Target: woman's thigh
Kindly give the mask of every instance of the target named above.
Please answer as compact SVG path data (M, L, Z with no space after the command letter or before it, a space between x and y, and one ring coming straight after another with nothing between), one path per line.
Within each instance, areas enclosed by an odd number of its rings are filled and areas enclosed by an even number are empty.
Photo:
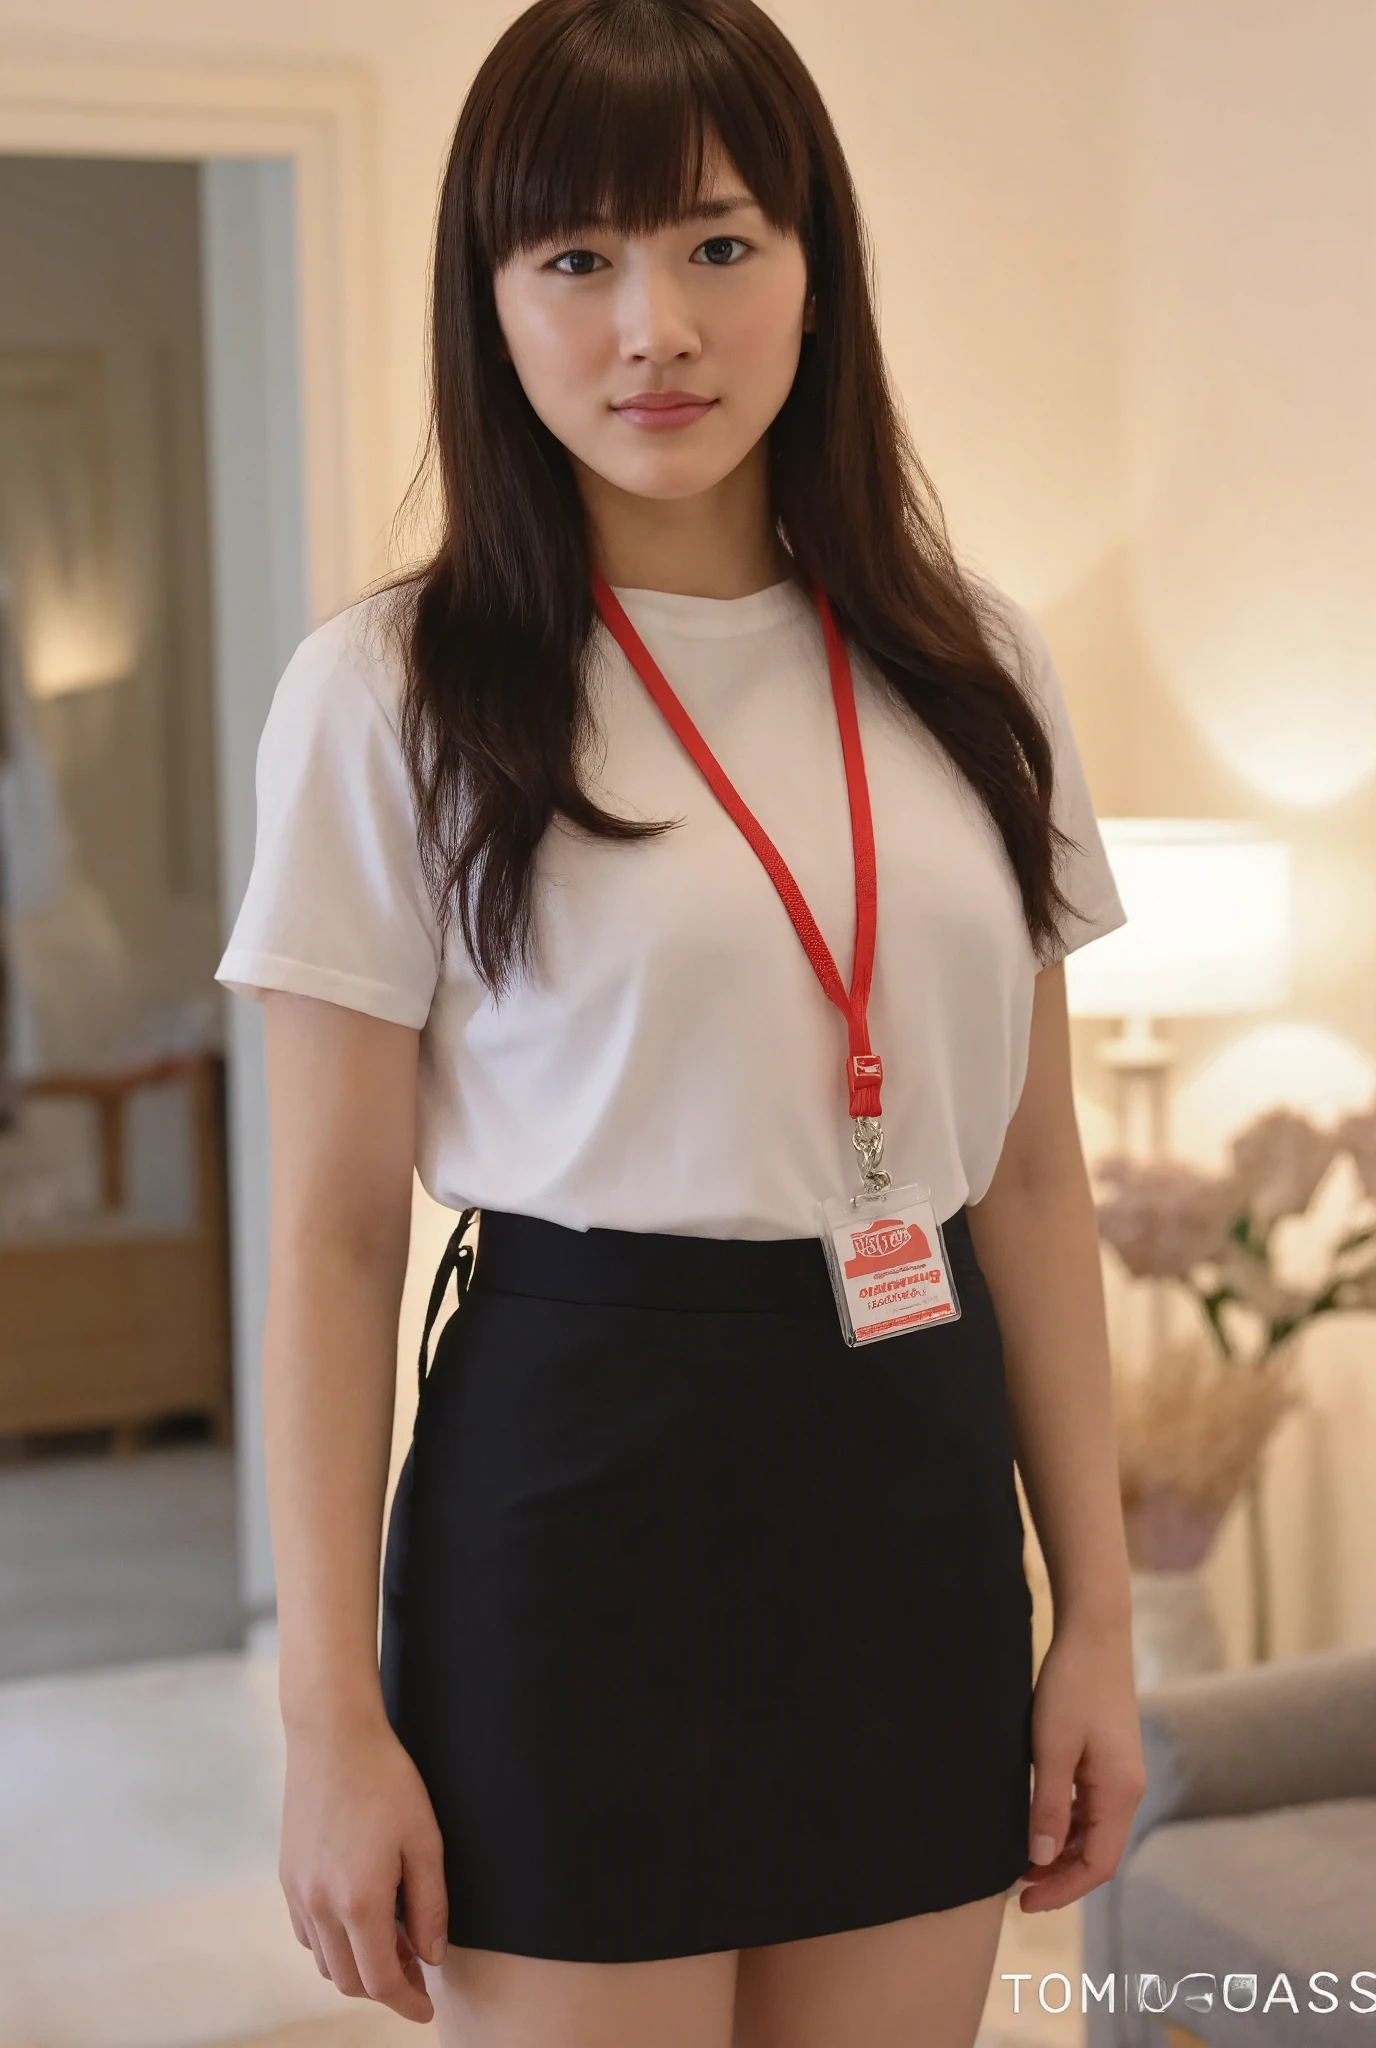
M1007 1894L1002 1894L878 1926L739 1952L734 2048L971 2048L981 2020L997 1950Z
M451 1945L440 1967L423 1966L426 1983L435 2007L437 2048L731 2048L737 1955L729 1951L652 1961L613 1964L555 1961Z

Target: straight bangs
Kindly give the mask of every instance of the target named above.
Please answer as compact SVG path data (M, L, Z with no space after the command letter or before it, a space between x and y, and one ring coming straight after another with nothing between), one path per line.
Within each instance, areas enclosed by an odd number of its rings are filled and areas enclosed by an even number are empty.
M812 173L806 117L747 32L650 0L606 0L602 6L578 10L532 66L513 48L511 64L499 66L468 199L475 240L494 272L516 253L596 227L627 235L654 232L687 217L700 196L705 157L718 142L772 226L798 235L809 255Z

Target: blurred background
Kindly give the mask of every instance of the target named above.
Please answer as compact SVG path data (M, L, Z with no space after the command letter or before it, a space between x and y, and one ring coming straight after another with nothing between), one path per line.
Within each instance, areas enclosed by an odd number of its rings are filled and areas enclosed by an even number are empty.
M427 254L440 168L466 83L515 6L451 0L0 0L0 2048L188 2048L194 2042L369 2043L402 2038L402 2023L340 1999L293 1941L274 1873L281 1762L256 1376L265 1278L266 1136L260 1014L211 981L251 861L256 740L277 678L302 634L398 557L391 521L419 449ZM1231 1729L1257 1712L1249 1822L1339 1829L1286 1850L1315 1857L1305 1955L1355 1956L1344 1901L1376 1895L1376 1755L1332 1738L1337 1684L1359 1729L1376 1723L1376 847L1376 7L1356 0L773 0L835 115L873 232L885 340L897 386L962 557L1031 607L1055 653L1130 924L1069 963L1078 1113L1101 1204L1143 1709L1201 1687ZM1083 2014L1080 1969L1220 1970L1179 1945L1204 1905L1263 1982L1305 1917L1296 1899L1246 1891L1255 1834L1206 1865L1154 1870L1151 1912L1122 1876L1117 1933L1080 1911L1010 1918L991 2000L985 2043L1165 2042L1164 2022ZM452 1221L419 1191L400 1351L396 1469L427 1281ZM1287 2016L1175 2008L1168 2020L1201 2039L1289 2041ZM1162 1858L1211 1812L1158 1800L1139 1855ZM1039 1654L1051 1630L1044 1574L1029 1531ZM1323 2022L1328 2042L1363 2020L1354 2007Z

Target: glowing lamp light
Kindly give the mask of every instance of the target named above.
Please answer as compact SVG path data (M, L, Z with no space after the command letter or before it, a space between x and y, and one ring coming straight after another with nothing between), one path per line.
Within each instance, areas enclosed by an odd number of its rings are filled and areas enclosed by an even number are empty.
M1284 1003L1290 993L1292 956L1292 871L1290 846L1267 837L1253 824L1236 821L1134 818L1098 821L1128 923L1066 957L1067 1005L1071 1015L1133 1019L1250 1012Z
M30 694L40 701L102 688L128 679L137 665L137 651L131 631L120 620L91 605L36 605L24 636L26 679Z

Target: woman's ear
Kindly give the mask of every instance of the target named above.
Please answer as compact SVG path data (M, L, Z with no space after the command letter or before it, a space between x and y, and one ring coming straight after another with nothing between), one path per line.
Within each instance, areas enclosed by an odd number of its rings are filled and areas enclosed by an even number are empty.
M816 302L815 295L810 295L805 305L802 327L804 332L816 332Z

